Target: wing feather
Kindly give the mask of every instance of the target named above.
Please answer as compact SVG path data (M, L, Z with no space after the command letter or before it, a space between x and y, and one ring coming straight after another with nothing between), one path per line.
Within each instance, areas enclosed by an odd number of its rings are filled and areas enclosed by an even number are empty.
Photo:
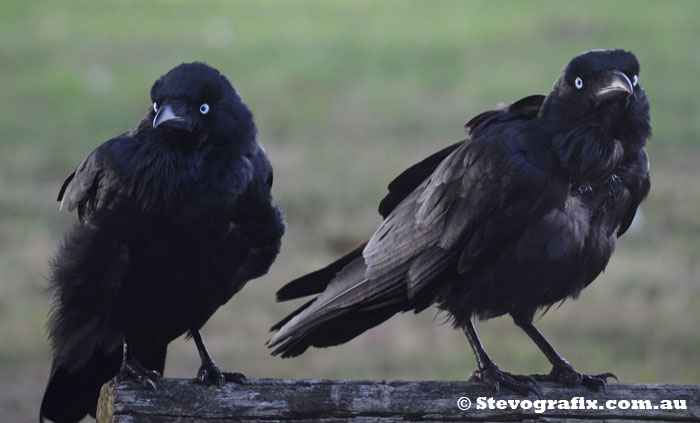
M617 236L620 237L629 229L636 214L637 209L641 202L648 194L650 189L649 168L649 161L646 151L642 148L637 155L637 157L629 163L626 163L617 171L624 184L630 191L630 199L629 206L623 217L618 230Z
M516 235L526 221L539 218L563 199L566 193L564 189L549 189L551 184L556 182L550 161L545 158L552 155L547 146L547 134L539 132L537 125L529 122L496 126L479 134L455 150L438 166L433 174L390 213L369 241L363 253L367 269L365 275L369 280L380 278L396 281L404 280L410 297L431 282L431 278L460 259L462 271L473 267L473 262L492 254L510 238Z
M108 157L114 144L120 138L115 138L99 146L88 155L66 179L59 193L57 200L61 202L61 209L65 206L71 211L77 208L81 222L87 221L96 212L106 207L113 201L121 187L119 178L114 170Z

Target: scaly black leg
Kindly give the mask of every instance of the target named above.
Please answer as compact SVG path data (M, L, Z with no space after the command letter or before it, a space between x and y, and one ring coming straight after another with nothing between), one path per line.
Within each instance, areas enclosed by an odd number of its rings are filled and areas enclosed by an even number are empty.
M586 375L576 371L567 360L566 360L557 352L532 323L530 319L519 319L513 315L514 322L531 338L544 354L553 366L550 374L537 374L532 376L537 380L542 381L552 381L560 383L566 386L576 386L581 385L595 391L602 389L605 393L608 378L619 379L612 373L604 373L596 375Z
M541 397L540 391L536 381L531 376L514 375L507 372L501 371L485 351L479 339L472 322L470 320L463 328L465 334L472 348L476 358L478 366L478 370L472 373L470 380L478 380L484 382L497 392L499 392L501 385L523 395L527 395L531 392Z
M147 369L140 364L135 358L131 350L128 346L126 339L123 340L123 359L120 370L116 376L117 383L127 380L133 380L150 389L156 390L162 376L157 371Z
M190 333L196 344L202 363L198 371L197 379L200 383L208 385L215 385L220 386L224 385L226 381L242 384L246 383L247 379L243 374L239 373L221 372L209 354L204 343L199 330L192 330Z

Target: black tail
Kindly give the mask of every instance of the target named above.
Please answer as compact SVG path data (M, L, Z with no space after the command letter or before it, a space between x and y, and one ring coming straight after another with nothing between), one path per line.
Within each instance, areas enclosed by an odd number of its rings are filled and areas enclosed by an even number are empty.
M334 262L323 268L296 279L286 284L276 292L276 297L277 301L286 301L311 295L320 293L325 290L328 285L338 272L355 259L362 256L362 252L368 242L365 241L353 250Z
M368 241L365 241L347 254L334 262L323 268L310 273L296 279L286 284L276 292L276 300L281 302L299 298L323 292L331 281L335 278L336 274L356 258L361 257L363 250ZM277 331L292 319L311 305L315 301L315 297L300 307L270 328L271 331Z
M122 355L123 333L115 332L112 320L114 303L118 297L122 274L118 269L125 269L128 258L125 248L114 242L94 225L84 225L76 224L67 235L51 263L50 289L55 297L48 323L48 332L52 348L53 360L52 369L41 406L40 420L46 418L56 422L77 422L87 414L94 415L101 385L108 381L119 371Z
M272 355L280 355L284 358L294 357L302 354L311 346L318 348L328 347L342 344L349 341L357 336L387 320L395 314L406 310L405 304L395 304L389 307L363 308L346 312L326 321L299 335L291 336L284 341L273 351ZM275 328L281 328L290 320L310 305L311 301L276 325ZM269 346L276 345L270 342Z
M95 417L97 403L101 386L112 378L119 371L121 360L121 351L107 356L100 353L94 353L84 366L76 372L70 372L66 366L54 364L49 381L47 385L41 405L40 420L48 419L56 423L71 423L79 421L88 414Z
M271 328L277 331L267 343L269 347L276 347L272 354L287 357L300 356L309 346L326 347L342 344L386 320L397 313L412 310L420 311L432 303L432 297L424 296L408 297L403 272L369 281L365 276L366 267L362 255L363 244L351 253L325 268L296 280L284 287L283 298L287 299L318 292L318 296L306 303Z

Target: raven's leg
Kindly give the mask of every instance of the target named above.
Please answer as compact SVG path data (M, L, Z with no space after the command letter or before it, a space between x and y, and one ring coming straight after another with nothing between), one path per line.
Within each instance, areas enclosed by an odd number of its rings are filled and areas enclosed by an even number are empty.
M499 368L488 355L484 349L479 339L471 320L469 320L463 327L464 332L472 348L476 358L478 366L478 370L472 373L470 380L478 380L483 382L490 386L497 392L504 386L523 395L527 395L531 392L541 397L536 381L531 376L514 375L500 370Z
M227 381L243 384L247 382L246 377L240 373L221 372L209 354L204 343L199 330L191 330L190 333L196 344L202 363L198 371L197 379L200 383L221 386Z
M568 361L563 358L551 345L533 324L530 319L520 319L514 316L514 322L531 338L544 354L553 366L550 374L541 374L533 375L534 378L541 381L555 381L567 386L576 386L581 385L593 390L597 390L602 389L605 393L607 379L610 378L618 379L613 373L606 373L595 375L587 375L577 372Z
M117 374L116 377L117 382L132 379L144 386L156 390L162 376L157 371L147 369L140 364L133 355L132 351L128 346L127 340L123 339L123 358L120 370Z

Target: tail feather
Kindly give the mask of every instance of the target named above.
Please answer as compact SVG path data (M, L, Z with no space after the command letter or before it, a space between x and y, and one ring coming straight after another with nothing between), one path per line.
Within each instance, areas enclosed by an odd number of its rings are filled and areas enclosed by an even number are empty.
M395 314L406 310L401 303L389 307L385 306L370 311L362 309L351 311L337 315L316 326L311 330L293 336L280 341L277 348L273 351L272 355L279 355L284 358L299 356L311 346L321 348L339 345L349 341L357 336L387 320ZM271 347L276 344L267 344Z
M128 269L129 257L128 248L123 244L114 242L118 237L96 225L83 225L77 224L68 233L51 264L50 289L55 297L48 323L48 334L52 349L53 361L52 368L41 406L40 418L63 423L77 422L87 414L94 416L101 386L117 374L122 360L122 344L125 334L116 330L115 317L119 314L113 309L117 303L124 273ZM144 366L161 370L152 366L161 364L158 360L148 361L150 355L137 356ZM153 343L150 338L147 347L152 348Z
M291 357L303 353L309 346L324 347L341 344L355 337L370 328L379 324L398 312L410 309L402 272L397 272L395 276L381 280L369 280L364 276L366 269L363 258L360 256L345 266L327 286L319 296L308 302L273 327L280 330L266 343L270 348L279 345L273 352L274 356L280 354L284 357Z
M324 291L328 285L342 269L355 259L362 256L362 252L367 243L366 241L341 258L323 268L294 280L283 286L276 294L277 301L286 301L311 295L320 293Z
M95 418L98 399L101 386L108 381L119 371L121 360L121 353L106 355L95 352L80 371L70 372L65 366L54 363L41 405L40 420L48 419L56 423L71 423L78 422L88 414Z
M101 387L119 372L122 361L122 349L118 348L109 352L96 348L85 363L79 368L67 363L58 363L55 359L41 405L40 420L48 419L56 423L74 423L79 421L88 414L94 418ZM153 370L163 374L167 349L167 345L151 342L136 342L128 344L134 356L145 368Z
M280 329L296 316L302 312L310 306L316 299L315 297L300 307L270 328L270 331L277 331Z

